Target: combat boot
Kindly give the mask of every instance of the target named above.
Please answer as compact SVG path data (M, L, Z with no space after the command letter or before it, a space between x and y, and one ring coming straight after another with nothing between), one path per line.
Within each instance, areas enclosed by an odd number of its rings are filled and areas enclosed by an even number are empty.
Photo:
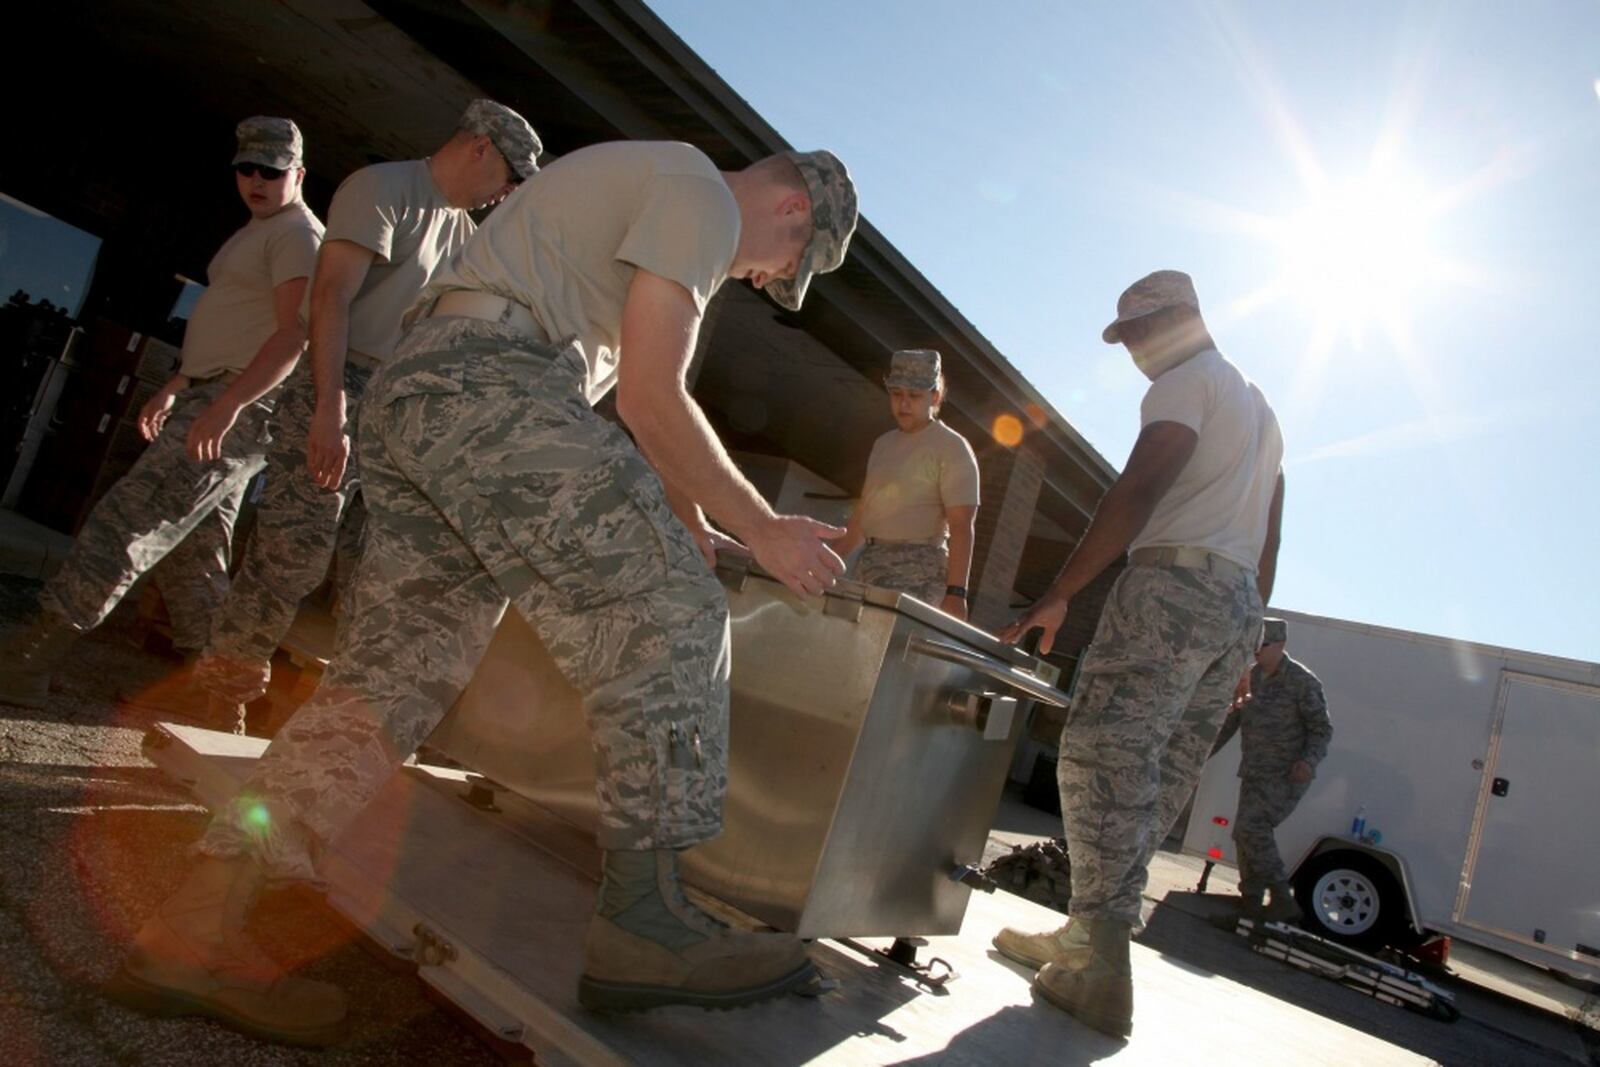
M686 901L678 879L677 856L673 850L607 851L600 897L586 937L584 972L579 983L579 1003L591 1010L605 1012L636 1011L674 1003L723 1010L781 995L812 980L816 972L800 941L790 934L736 931Z
M1044 999L1098 1031L1117 1037L1128 1037L1132 1029L1133 994L1129 954L1131 933L1130 924L1113 920L1087 920L1079 918L1073 925L1081 927L1088 943L1086 951L1076 951L1063 961L1047 963L1035 976L1034 987Z
M245 734L245 706L214 694L197 684L192 669L185 669L148 686L128 687L119 690L118 696L121 702L131 707L165 716L180 718L211 729L238 735Z
M80 633L72 624L48 611L40 611L31 622L0 645L0 702L31 708L43 707L48 696L51 677L55 667L65 656Z
M1005 927L993 938L992 944L1003 956L1037 971L1048 963L1069 959L1076 953L1081 954L1089 945L1083 925L1070 920L1058 929L1031 934L1017 928Z
M1305 917L1294 897L1292 888L1287 881L1273 882L1270 888L1270 902L1260 909L1260 916L1267 921L1290 923L1298 923Z
M251 857L224 859L204 857L178 891L166 901L135 936L134 945L115 977L104 988L108 996L136 1010L159 1016L204 1015L253 1037L299 1045L323 1046L342 1038L348 999L340 989L326 983L292 977L244 935L247 914L265 881L261 869Z

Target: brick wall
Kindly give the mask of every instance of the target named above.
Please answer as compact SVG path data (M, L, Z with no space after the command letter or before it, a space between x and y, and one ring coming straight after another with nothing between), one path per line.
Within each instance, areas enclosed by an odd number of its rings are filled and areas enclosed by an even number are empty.
M997 630L1014 616L1011 604L1019 564L1023 558L1040 491L1043 469L1041 459L1025 445L1010 449L988 441L977 452L982 503L977 514L973 567L969 586L972 591L971 619L980 627Z

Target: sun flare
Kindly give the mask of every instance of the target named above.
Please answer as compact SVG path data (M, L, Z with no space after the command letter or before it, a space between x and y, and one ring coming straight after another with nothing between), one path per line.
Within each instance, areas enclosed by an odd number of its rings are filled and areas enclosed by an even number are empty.
M1302 212L1282 221L1277 241L1281 254L1281 291L1306 308L1320 328L1359 342L1369 327L1376 324L1392 334L1401 328L1419 290L1440 278L1443 263L1433 247L1430 228L1437 199L1414 176L1374 171L1343 183L1330 182L1314 192Z

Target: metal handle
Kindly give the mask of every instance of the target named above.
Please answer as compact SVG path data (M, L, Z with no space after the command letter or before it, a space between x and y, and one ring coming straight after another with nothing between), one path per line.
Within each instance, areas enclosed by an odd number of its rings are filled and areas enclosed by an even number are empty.
M934 640L913 636L908 643L909 652L968 667L981 673L1000 684L1008 686L1044 703L1059 707L1068 706L1069 698L1057 688L1041 681L1024 671L976 651Z

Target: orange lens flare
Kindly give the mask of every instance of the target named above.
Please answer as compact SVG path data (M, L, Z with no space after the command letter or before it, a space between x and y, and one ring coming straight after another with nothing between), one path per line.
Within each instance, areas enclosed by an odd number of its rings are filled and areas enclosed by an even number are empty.
M1013 448L1021 443L1024 433L1024 426L1021 420L1010 414L1003 414L995 418L991 428L991 434L995 441L1004 447Z

